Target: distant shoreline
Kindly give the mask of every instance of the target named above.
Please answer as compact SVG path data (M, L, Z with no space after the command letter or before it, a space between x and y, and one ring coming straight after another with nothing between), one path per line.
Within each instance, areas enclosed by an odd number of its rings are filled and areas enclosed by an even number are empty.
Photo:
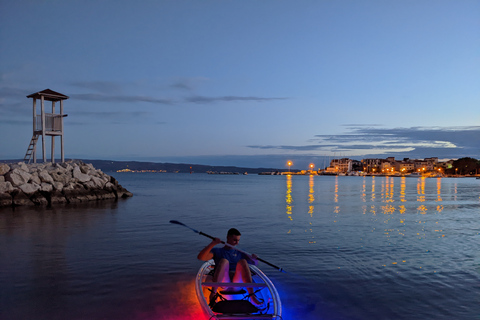
M91 164L95 167L105 172L116 173L189 173L222 174L226 174L243 175L248 174L271 175L286 175L290 173L294 175L303 175L348 176L376 176L399 177L417 177L416 175L402 174L368 173L360 173L356 171L347 174L343 173L318 173L317 171L301 170L282 168L284 169L274 168L255 168L231 166L217 166L193 164L181 163L163 163L153 162L131 161L100 160L82 159L67 159L64 161L80 161ZM421 176L432 178L436 177L453 178L459 178L480 177L480 175L457 175L447 174L437 175L432 176L426 175L418 175ZM12 164L16 163L23 162L23 159L17 160L0 160L0 163ZM61 160L56 160L56 163L61 163ZM37 161L38 164L44 161Z
M177 173L197 173L220 172L237 172L242 173L247 172L252 174L270 171L286 171L286 169L270 168L252 168L232 166L217 166L182 163L162 163L152 162L130 161L99 160L83 159L65 159L65 161L77 160L86 163L90 163L95 167L105 172L117 172L121 170L141 171L150 172L154 171L168 173L168 172ZM0 160L0 163L14 163L23 162L23 159L18 159L14 160ZM62 161L56 160L57 164ZM41 163L41 161L37 161L37 163Z

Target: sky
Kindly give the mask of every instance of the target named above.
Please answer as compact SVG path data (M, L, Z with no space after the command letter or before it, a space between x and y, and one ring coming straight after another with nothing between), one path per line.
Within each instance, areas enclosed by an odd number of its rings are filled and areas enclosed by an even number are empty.
M0 0L0 159L23 159L32 135L32 100L25 96L48 88L70 97L64 104L65 158L167 162L254 167L285 168L288 160L292 160L294 169L307 169L310 162L321 168L332 159L341 157L356 159L389 157L418 159L437 157L442 160L469 157L480 158L480 1L474 0L339 0L292 1L276 0L145 0L141 1L113 0ZM60 155L60 141L57 137L55 152ZM50 141L48 137L46 151L50 159Z

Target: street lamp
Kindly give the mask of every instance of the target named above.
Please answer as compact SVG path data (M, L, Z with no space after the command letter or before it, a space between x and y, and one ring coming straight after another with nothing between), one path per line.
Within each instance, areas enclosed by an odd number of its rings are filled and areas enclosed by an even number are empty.
M309 166L310 166L310 171L311 169L312 173L315 166L312 162Z
M289 172L291 172L290 168L292 165L293 164L292 161L288 161L287 164L289 168Z

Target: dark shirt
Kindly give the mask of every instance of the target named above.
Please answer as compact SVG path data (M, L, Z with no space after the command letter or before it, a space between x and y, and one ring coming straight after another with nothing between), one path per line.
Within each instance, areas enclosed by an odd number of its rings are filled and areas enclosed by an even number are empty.
M221 259L225 259L229 261L229 271L235 271L237 263L242 259L246 259L248 263L249 262L251 262L245 254L234 249L227 248L223 247L220 248L214 248L210 251L214 254L213 260L214 259L216 265L219 265L218 264Z

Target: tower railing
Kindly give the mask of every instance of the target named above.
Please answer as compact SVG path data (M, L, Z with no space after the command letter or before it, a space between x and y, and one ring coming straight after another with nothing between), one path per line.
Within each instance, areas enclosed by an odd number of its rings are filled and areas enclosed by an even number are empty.
M48 131L62 131L61 120L62 122L62 115L55 114L49 113L45 113L45 130ZM36 131L41 131L42 127L41 119L41 115L37 115L36 118Z

